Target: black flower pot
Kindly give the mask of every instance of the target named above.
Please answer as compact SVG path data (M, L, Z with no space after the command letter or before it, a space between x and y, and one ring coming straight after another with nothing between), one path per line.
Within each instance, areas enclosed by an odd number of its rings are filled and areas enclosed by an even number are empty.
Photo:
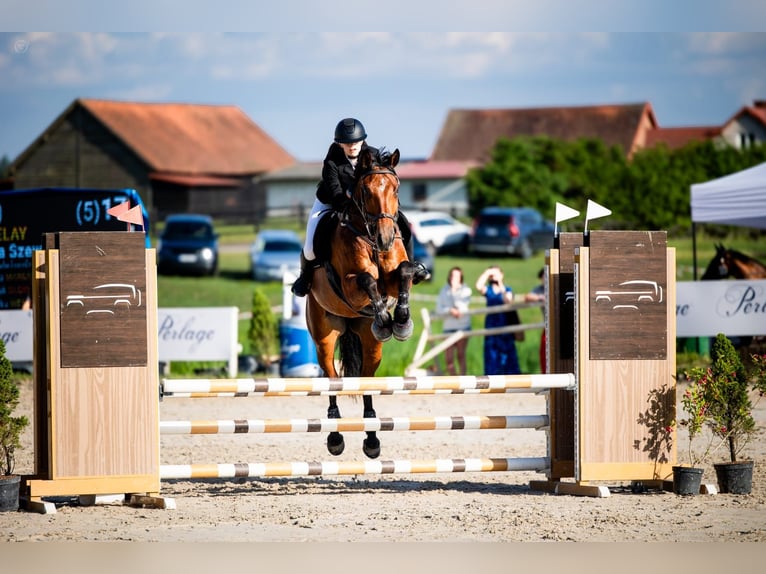
M19 508L19 499L20 479L20 475L2 475L0 478L0 512L11 511L17 511Z
M716 473L719 490L721 493L742 494L750 494L752 486L753 461L744 461L740 462L716 463L714 465Z
M703 472L703 468L698 468L683 466L673 466L673 493L680 495L694 495L699 494Z

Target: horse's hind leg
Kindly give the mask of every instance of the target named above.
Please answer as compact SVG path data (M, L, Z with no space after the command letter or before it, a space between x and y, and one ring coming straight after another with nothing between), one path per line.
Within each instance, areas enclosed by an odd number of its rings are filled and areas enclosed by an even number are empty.
M409 300L409 296L412 285L415 267L413 264L407 261L403 261L399 266L399 289L397 303L394 311L393 322L393 335L397 340L402 341L409 339L413 333L414 327L410 312Z
M333 455L338 456L344 451L345 445L343 435L338 432L330 432L327 438L327 447L329 452ZM342 418L337 404L337 397L334 395L329 396L328 419L337 419Z
M373 459L379 457L381 450L381 446L375 431L366 431L367 438L363 442L363 451L368 457ZM363 416L365 418L376 418L376 413L373 407L372 396L368 395L363 395L363 402L364 407Z

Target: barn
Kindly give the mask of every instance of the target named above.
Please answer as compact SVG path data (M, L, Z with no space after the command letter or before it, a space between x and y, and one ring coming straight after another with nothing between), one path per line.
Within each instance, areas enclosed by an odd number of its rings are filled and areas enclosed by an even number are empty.
M10 172L13 188L68 187L109 189L133 188L141 195L152 222L162 221L168 214L178 212L201 212L228 223L259 222L266 212L266 196L257 184L257 176L295 164L295 159L236 106L174 103L143 103L90 99L76 99L12 162Z

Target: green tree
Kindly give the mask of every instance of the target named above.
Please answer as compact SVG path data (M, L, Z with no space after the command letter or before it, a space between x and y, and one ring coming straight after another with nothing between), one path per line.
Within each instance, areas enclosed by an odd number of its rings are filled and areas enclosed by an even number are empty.
M28 418L23 416L16 417L12 416L19 403L19 391L17 383L13 379L13 372L11 362L6 356L6 349L4 341L0 338L0 474L11 474L14 468L15 458L15 450L21 447L20 438L22 431L28 424Z
M7 155L3 155L0 159L0 178L8 177L9 174L10 160Z
M253 292L252 305L252 313L248 333L248 338L250 345L250 352L255 355L260 365L268 366L272 363L272 358L278 351L278 323L270 305L268 298L262 290L255 288Z

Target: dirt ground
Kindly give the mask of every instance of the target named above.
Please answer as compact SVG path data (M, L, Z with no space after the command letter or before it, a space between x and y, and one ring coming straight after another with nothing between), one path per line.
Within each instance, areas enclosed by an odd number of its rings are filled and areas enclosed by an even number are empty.
M747 454L756 460L752 495L719 494L684 497L657 490L633 494L628 483L610 485L611 497L595 498L548 494L529 489L529 481L545 477L535 472L510 472L290 478L251 478L162 481L162 494L175 500L176 510L136 508L118 503L87 507L79 505L76 498L56 498L56 514L0 513L0 542L46 541L213 542L539 542L766 542L766 440L766 401L761 401L755 415L761 427ZM289 433L281 434L162 435L161 464L330 460L321 433ZM511 430L419 432L381 432L382 460L451 458L545 456L545 433L529 429ZM161 420L285 418L321 418L327 409L325 397L264 398L263 397L201 399L164 398L160 406ZM537 414L545 412L545 397L532 394L377 396L374 403L379 416L497 414ZM346 450L338 460L362 460L361 445L363 433L346 433ZM32 431L25 433L17 471L32 472ZM344 416L361 417L362 403L343 396L339 401ZM22 386L22 412L32 417L31 381ZM706 467L703 482L716 483L712 466ZM679 430L680 446L687 443Z

